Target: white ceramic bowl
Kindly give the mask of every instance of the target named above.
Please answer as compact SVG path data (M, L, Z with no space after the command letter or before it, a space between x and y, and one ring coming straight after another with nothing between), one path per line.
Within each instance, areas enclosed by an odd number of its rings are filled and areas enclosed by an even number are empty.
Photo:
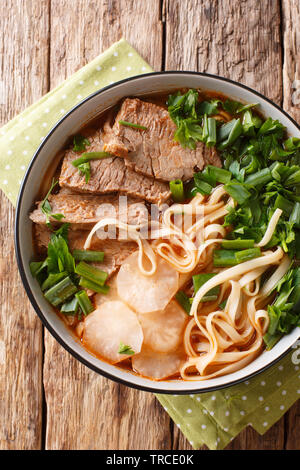
M96 92L77 105L54 126L36 152L29 166L23 181L18 200L16 215L15 240L17 259L21 277L28 295L32 304L43 323L64 348L84 364L100 374L133 387L155 392L180 394L206 392L238 383L264 370L285 355L300 335L300 328L295 329L292 333L282 338L271 351L264 352L250 364L242 369L231 374L209 380L193 382L175 381L154 381L138 376L102 361L88 353L67 328L43 296L36 280L32 278L29 268L29 262L33 259L32 228L28 215L32 208L42 180L49 177L51 163L59 150L63 148L68 137L77 133L81 127L108 108L114 105L123 97L148 95L152 93L167 92L180 88L200 88L204 90L212 90L220 92L232 98L250 103L259 103L258 109L265 115L277 119L287 127L289 134L300 138L300 128L297 123L275 104L257 92L245 86L224 78L206 74L190 72L163 72L142 75L121 81Z

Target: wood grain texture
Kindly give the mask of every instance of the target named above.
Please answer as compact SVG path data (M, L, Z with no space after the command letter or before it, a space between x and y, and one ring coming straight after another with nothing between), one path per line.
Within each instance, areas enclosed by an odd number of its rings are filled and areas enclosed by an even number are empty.
M14 233L14 209L2 192L0 198L0 296L1 300L0 317L0 449L39 449L41 445L42 427L42 326L31 306L23 288L18 272L14 251L13 237ZM0 55L2 59L0 63L1 90L3 91L0 102L0 121L3 125L11 118L46 93L48 89L47 71L48 67L49 15L49 0L42 0L38 2L15 1L1 0L0 5Z
M170 419L160 406L153 395L143 392L136 391L109 381L92 372L76 361L46 332L45 341L44 383L47 409L46 449L167 449L171 447ZM124 36L156 70L160 69L162 58L162 26L160 20L160 2L155 0L148 2L141 0L108 1L78 0L72 1L72 11L68 7L71 3L66 0L51 0L51 31L50 70L51 88L94 58L114 42Z
M90 61L116 41L123 37L127 39L150 65L156 70L160 70L162 61L162 24L160 20L160 0L154 0L147 1L141 0L72 0L72 9L69 0L51 0L51 58L50 67L51 87L55 86Z
M204 0L165 0L166 38L166 52L165 63L166 69L193 70L217 74L239 81L258 90L280 104L282 97L282 64L280 22L280 9L278 0L270 0L263 2L259 0L243 0L239 1L225 0L220 1L212 0L208 2Z

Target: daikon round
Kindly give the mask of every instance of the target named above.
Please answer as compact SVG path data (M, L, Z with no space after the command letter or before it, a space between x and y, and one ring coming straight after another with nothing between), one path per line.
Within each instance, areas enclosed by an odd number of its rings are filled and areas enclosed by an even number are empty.
M133 252L124 262L121 267L117 276L117 287L120 298L139 314L163 310L175 294L178 288L178 272L173 269L168 263L158 256L157 259L157 268L155 273L151 276L146 276L141 273L138 266L138 252Z
M118 353L121 343L131 348L135 354L141 351L143 340L143 333L142 328L138 320L137 316L127 305L120 301L107 301L86 317L84 324L83 341L84 346L93 352L108 360L112 363L117 363L133 355L121 354Z
M144 339L144 344L157 352L163 352L163 353L175 351L182 341L183 333L188 318L186 314L174 300L172 300L163 311L160 311L139 315L139 320L143 329Z
M185 358L183 351L181 350L169 353L159 353L155 352L150 349L143 348L142 352L132 358L132 364L134 371L145 377L155 380L161 380L172 376L179 372L181 366Z

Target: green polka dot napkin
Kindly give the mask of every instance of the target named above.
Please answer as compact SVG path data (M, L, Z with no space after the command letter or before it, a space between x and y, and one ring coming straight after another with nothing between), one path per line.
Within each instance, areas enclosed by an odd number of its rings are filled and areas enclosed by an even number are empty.
M156 395L166 410L191 443L195 449L205 444L211 449L222 449L246 426L251 424L261 435L274 424L300 396L300 377L299 366L292 359L292 353L262 374L242 384L215 392L188 396ZM27 166L40 143L56 122L77 103L95 91L109 84L127 77L153 71L150 67L124 39L122 39L46 95L8 123L0 131L0 186L13 204L15 204L21 182Z
M298 342L298 350L294 350L279 362L263 373L241 384L213 392L187 396L173 395L157 395L157 398L190 442L194 448L198 448L205 444L211 449L222 449L244 428L249 425L255 429L261 434L265 433L288 409L300 396L300 366L295 363L300 363L300 342Z

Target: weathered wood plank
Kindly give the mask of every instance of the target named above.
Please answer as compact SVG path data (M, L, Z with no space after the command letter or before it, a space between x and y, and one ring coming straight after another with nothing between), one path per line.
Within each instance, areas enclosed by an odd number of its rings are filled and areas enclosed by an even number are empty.
M14 208L1 192L0 197L0 296L1 300L0 331L0 449L40 449L42 436L42 327L25 294L18 272L14 251L13 237L14 231ZM1 88L0 113L1 126L48 91L47 71L48 67L49 15L49 0L22 1L2 0L0 4L0 55L2 59L0 65Z
M282 59L280 27L280 6L277 0L262 2L255 0L234 2L227 0L220 2L213 0L209 2L202 0L164 0L164 16L166 24L166 43L165 68L172 70L192 70L218 74L246 84L265 94L270 98L280 104L282 100ZM249 427L228 448L279 448L283 445L284 423L282 419L263 439ZM174 426L174 448L190 448L189 444Z
M165 0L166 34L166 69L195 70L222 75L244 83L265 94L280 104L282 97L282 77L280 25L280 13L279 2L275 0L264 2L257 0L243 0L235 2L228 0L207 2L203 0Z
M169 431L170 419L160 406L153 395L133 390L107 380L92 372L76 361L46 332L45 345L44 383L47 407L46 449L169 449L171 445L171 437ZM132 0L112 1L72 0L72 12L68 0L51 0L51 62L50 66L51 88L56 85L100 53L115 41L124 36L156 70L160 69L162 58L162 30L158 0L148 2Z
M284 53L283 76L283 107L299 124L300 120L300 5L298 0L288 0L282 2L282 25ZM299 449L300 445L300 403L299 401L285 414L285 426L286 434L285 449Z
M160 0L146 1L140 0L136 1L130 0L104 0L100 2L96 0L73 0L71 11L69 0L51 0L51 62L50 66L51 76L51 87L56 85L90 61L116 41L123 37L127 39L155 70L160 70L162 59L162 25L160 21Z

